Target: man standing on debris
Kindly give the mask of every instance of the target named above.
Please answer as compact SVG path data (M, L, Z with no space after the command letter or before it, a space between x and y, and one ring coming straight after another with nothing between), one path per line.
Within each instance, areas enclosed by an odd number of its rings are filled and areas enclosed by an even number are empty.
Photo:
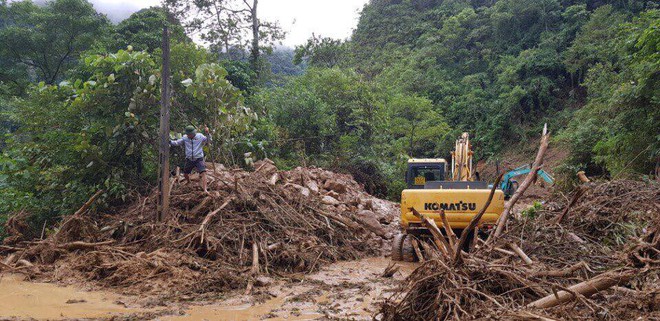
M208 193L206 173L206 168L204 158L203 146L211 140L202 134L197 132L194 126L187 126L185 129L185 134L181 139L169 141L171 146L184 146L185 158L185 164L183 170L187 182L191 182L189 176L193 169L195 169L200 173L201 185L205 193ZM208 136L209 130L206 126L204 130Z

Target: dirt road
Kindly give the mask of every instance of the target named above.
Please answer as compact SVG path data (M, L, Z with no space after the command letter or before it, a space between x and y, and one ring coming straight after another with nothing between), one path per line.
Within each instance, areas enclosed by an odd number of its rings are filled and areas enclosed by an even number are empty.
M256 288L254 295L246 295L239 293L228 294L226 299L214 302L203 302L154 308L145 308L143 299L132 297L124 297L108 292L87 292L71 287L61 287L51 284L22 281L18 276L4 276L0 281L0 319L31 319L43 320L92 319L129 318L138 316L142 319L147 318L154 320L229 320L234 321L267 319L272 320L311 320L323 318L341 318L355 320L369 320L377 307L378 302L389 296L405 277L414 270L415 265L410 263L400 263L400 272L396 273L393 278L384 278L380 276L390 262L389 258L379 257L347 262L341 262L324 267L318 272L304 277L298 281L274 281L268 285Z

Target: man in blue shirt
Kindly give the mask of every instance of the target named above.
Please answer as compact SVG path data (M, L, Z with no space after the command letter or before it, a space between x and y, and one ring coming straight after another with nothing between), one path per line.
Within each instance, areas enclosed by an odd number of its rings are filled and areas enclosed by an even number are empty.
M201 133L197 133L195 127L191 126L187 126L185 129L185 134L181 139L169 141L171 146L184 146L185 159L185 164L183 170L184 176L189 183L190 181L189 175L194 168L200 173L201 183L203 189L205 193L208 193L207 187L206 168L204 158L203 146L211 140ZM208 128L205 128L205 132L208 136Z

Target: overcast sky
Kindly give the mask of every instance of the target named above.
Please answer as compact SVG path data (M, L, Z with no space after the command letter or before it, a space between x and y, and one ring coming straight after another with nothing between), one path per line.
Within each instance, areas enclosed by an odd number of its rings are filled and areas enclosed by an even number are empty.
M359 12L369 0L259 0L260 18L271 21L277 20L287 33L287 38L283 41L284 45L292 47L305 42L313 34L342 39L348 38L357 24ZM93 3L96 9L105 14L115 23L124 19L134 12L147 7L160 5L158 0L87 0Z

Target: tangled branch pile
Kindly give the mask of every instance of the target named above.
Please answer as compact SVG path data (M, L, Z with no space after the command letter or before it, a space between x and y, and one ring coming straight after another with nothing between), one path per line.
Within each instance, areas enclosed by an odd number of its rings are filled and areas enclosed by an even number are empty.
M126 293L179 294L211 292L258 285L260 275L286 276L313 271L327 263L358 258L379 253L390 236L390 223L396 211L395 204L371 197L348 175L337 174L317 168L299 168L289 171L280 171L268 160L255 163L255 171L229 170L221 168L215 172L209 171L209 196L200 191L197 184L187 185L175 181L171 197L170 217L162 223L155 223L156 192L112 213L94 214L82 211L66 219L57 231L42 241L20 241L20 237L11 238L16 244L1 247L0 252L6 254L4 268L40 276L51 277L62 281L89 280L103 286L117 288Z
M383 320L460 320L485 318L550 320L555 319L606 319L615 320L660 317L660 184L625 180L592 184L580 203L570 210L570 215L560 224L555 223L558 215L563 212L565 205L544 211L537 217L525 217L509 222L506 233L491 245L479 240L474 252L465 255L461 262L446 261L437 251L427 251L427 262L410 276L402 290L382 306L380 313Z

